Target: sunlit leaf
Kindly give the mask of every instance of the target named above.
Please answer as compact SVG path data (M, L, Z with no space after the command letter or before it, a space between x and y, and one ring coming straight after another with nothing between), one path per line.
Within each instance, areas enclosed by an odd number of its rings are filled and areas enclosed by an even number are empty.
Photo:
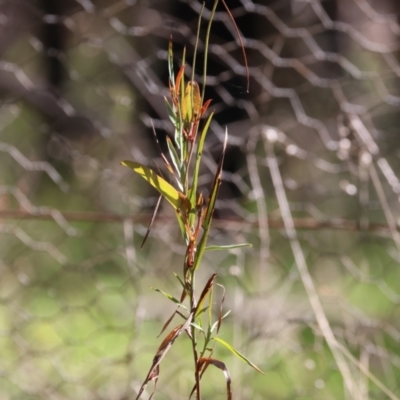
M163 153L163 152L160 145L152 119L150 120L151 122L152 130L156 146L166 168L170 174L174 175L174 172L168 160ZM154 161L160 173L161 175L160 169L159 169L157 164L156 161Z
M177 75L176 81L175 88L177 92L180 91L181 86L184 79L184 74L185 64L183 64L179 71Z
M245 362L257 371L261 373L262 374L264 374L264 372L260 369L253 363L247 358L242 354L231 346L230 344L219 338L215 337L214 340L221 344L230 351L236 356L240 359Z
M187 197L176 189L170 184L166 181L160 176L152 170L138 163L132 161L124 160L121 164L130 168L138 174L144 179L148 182L173 206L175 210L179 210L185 213L189 212L191 208L190 202Z
M183 305L180 301L171 295L159 289L154 287L150 287L150 289L151 289L158 292L162 294L167 298L173 302L177 304L185 309L187 309L187 307Z
M200 117L200 112L202 107L201 103L201 99L200 90L197 82L193 81L189 81L186 86L185 93L182 105L182 117L184 121L189 122L193 122Z
M180 160L173 143L171 139L167 136L166 139L167 144L170 157L176 171L176 180L180 190L183 191L183 188L181 180L181 167Z
M213 332L215 328L218 324L219 321L215 321L212 325L210 329L210 333L212 333Z
M175 273L173 273L176 278L177 278L181 285L184 290L185 288L185 286L182 280L179 276L179 275L174 272Z
M211 307L207 306L203 308L197 312L196 317L199 317L200 316Z
M191 325L200 331L204 333L204 331L202 327L195 323L191 323Z
M175 113L171 105L167 99L165 98L164 97L166 107L168 114L169 117L175 128L177 128L177 118Z
M168 49L168 67L170 82L173 88L174 87L175 81L174 75L173 60L173 48L172 35L169 40Z

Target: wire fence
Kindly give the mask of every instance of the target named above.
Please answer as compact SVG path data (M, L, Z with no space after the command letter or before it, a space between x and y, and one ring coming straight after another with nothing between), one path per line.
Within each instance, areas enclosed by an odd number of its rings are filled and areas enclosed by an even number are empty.
M231 20L222 6L218 10L212 32L206 98L211 98L215 117L208 140L200 186L206 191L211 183L227 125L229 140L212 243L251 242L254 248L207 255L204 271L214 270L227 291L225 308L233 311L221 333L266 372L258 377L249 367L223 353L232 375L234 399L400 399L400 243L399 228L400 117L399 6L396 1L337 0L269 1L240 0L228 4L242 34L250 71L249 94L240 43ZM168 96L167 45L172 34L176 57L186 45L188 61L193 54L201 2L194 1L76 0L58 1L3 0L0 4L0 237L0 399L134 399L160 340L156 337L173 307L149 285L172 292L177 290L172 272L180 269L184 253L171 210L163 206L144 249L139 249L157 199L155 192L118 163L123 159L134 159L151 167L157 155L152 130L153 123L162 146L171 129L162 96ZM157 399L184 399L193 383L184 345L178 343L163 363ZM225 399L223 377L205 374L204 399ZM200 39L195 76L201 82L203 43ZM205 19L210 17L211 2L206 2Z

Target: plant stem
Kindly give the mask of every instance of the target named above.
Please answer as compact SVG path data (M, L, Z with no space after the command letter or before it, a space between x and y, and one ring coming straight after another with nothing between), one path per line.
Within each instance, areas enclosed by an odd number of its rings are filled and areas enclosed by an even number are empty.
M203 77L202 99L202 103L204 100L206 84L207 73L208 55L209 41L211 29L212 24L218 3L219 0L215 0L214 3L211 13L207 28L205 44L204 56Z
M195 43L193 59L192 66L192 73L191 80L194 81L195 70L197 54L198 44L200 35L201 23L203 13L205 6L205 2L203 1L201 9L199 16L198 23L196 38L196 42Z
M195 327L191 324L191 333L193 356L194 360L195 376L196 396L196 400L201 400L200 378L198 368L198 355L197 350L196 331ZM190 283L191 289L190 304L190 308L193 312L192 322L195 322L196 314L195 310L197 305L194 295L195 283L195 271L192 269L190 272Z
M192 341L192 345L194 361L195 369L195 376L196 396L196 400L201 400L200 378L198 367L198 358L197 347L195 327L191 326ZM193 316L193 319L195 319L195 316Z

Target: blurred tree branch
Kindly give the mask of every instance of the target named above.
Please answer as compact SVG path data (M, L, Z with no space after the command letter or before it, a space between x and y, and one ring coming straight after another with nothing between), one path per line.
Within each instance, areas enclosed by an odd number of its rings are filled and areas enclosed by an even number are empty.
M388 224L383 223L370 223L367 227L362 227L360 221L339 218L323 220L319 220L312 218L294 218L294 224L296 229L307 230L340 230L352 232L357 232L362 231L386 234L390 233ZM121 222L128 220L138 223L148 224L152 217L152 213L143 213L136 215L120 215L115 213L101 212L84 212L66 211L60 213L65 220L71 222L97 222L101 223L108 222ZM50 210L36 213L31 213L24 210L0 210L0 219L35 220L55 220ZM258 220L251 221L232 217L233 218L215 219L215 227L219 229L232 230L247 228L258 227L259 223ZM268 218L266 223L269 228L275 230L284 229L283 219L278 218ZM174 217L159 215L157 221L167 222ZM399 223L396 227L400 228Z

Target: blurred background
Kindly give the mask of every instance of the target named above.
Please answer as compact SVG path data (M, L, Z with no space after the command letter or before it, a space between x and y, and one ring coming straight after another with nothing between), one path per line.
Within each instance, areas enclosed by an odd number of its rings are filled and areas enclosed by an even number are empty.
M212 272L218 272L218 282L226 288L225 310L233 310L219 333L266 372L264 377L218 347L215 356L224 360L232 375L234 399L398 399L400 395L400 243L399 226L400 120L400 3L396 0L234 0L227 2L243 37L250 72L249 93L241 47L234 26L220 3L211 36L206 96L216 114L208 137L200 186L206 195L220 155L225 126L230 136L211 244L252 243L254 248L207 253L199 278L205 282ZM158 155L151 126L152 120L162 148L172 131L162 97L168 96L167 43L172 34L177 69L186 45L188 65L185 72L190 77L200 4L197 0L168 1L164 0L4 0L0 1L0 396L4 400L75 399L134 400L161 339L156 338L175 305L148 287L153 286L179 297L179 286L172 272L181 273L184 250L171 208L164 204L143 250L139 248L158 197L141 178L119 164L122 159L132 159L152 167ZM156 399L186 399L193 385L191 354L185 340L178 339L162 364ZM224 374L208 370L204 377L204 399L226 399ZM213 1L208 0L206 6L194 74L201 83L205 31Z

